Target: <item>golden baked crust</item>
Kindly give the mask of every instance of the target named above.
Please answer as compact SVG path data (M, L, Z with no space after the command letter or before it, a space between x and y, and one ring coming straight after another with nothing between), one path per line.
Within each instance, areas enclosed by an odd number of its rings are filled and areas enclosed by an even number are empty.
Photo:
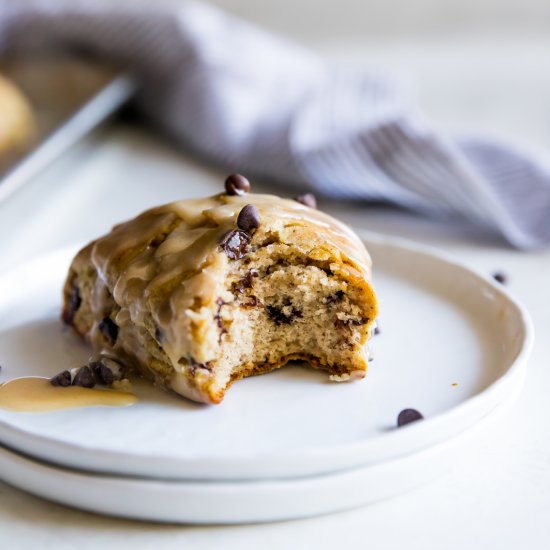
M180 201L148 210L136 218L115 227L109 234L87 245L73 260L64 288L63 318L99 352L109 354L151 376L157 383L191 399L209 403L220 403L229 384L241 378L274 370L292 359L303 359L315 367L327 370L336 381L363 377L367 367L364 346L373 328L378 306L370 281L372 261L360 240L348 227L323 213L299 203L268 195L247 194L240 196L221 194L205 199ZM245 205L255 205L258 219L252 222L238 218Z
M0 167L8 163L11 158L22 151L28 144L34 132L34 120L31 107L23 95L13 83L0 75Z

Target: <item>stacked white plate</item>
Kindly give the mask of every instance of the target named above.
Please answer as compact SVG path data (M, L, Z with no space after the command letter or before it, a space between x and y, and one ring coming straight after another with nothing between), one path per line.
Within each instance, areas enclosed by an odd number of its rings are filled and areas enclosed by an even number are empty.
M220 406L201 406L137 383L138 404L127 408L96 407L41 413L19 413L0 410L0 477L9 483L50 500L101 513L157 521L205 523L229 523L267 521L315 515L369 503L409 489L443 472L466 444L468 433L513 400L520 388L533 339L532 327L526 312L501 285L429 249L399 240L370 236L364 240L375 262L375 285L381 305L380 332L371 343L374 358L365 381L339 384L329 382L325 374L294 364L273 373L235 383ZM14 269L0 278L0 342L1 382L20 376L49 376L87 360L90 350L59 323L60 289L75 249L60 251ZM426 419L398 429L395 421L400 409L417 408Z

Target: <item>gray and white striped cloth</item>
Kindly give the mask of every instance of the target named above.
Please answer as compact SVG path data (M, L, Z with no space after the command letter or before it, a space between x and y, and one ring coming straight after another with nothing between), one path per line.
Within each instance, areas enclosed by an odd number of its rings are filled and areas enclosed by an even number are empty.
M135 105L190 149L226 167L338 198L387 201L430 214L456 215L503 235L513 246L528 249L550 245L550 167L539 159L497 143L475 139L458 139L437 132L417 111L397 84L388 79L364 72L341 71L300 47L228 15L211 6L192 2L118 3L95 0L0 0L0 53L41 54L79 48L100 59L111 60L135 72L143 84Z

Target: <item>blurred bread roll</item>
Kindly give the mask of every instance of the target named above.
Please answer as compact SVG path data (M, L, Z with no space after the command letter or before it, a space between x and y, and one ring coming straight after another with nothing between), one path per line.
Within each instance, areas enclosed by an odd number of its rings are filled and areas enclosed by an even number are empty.
M20 90L10 81L0 74L0 165L2 165L11 157L21 152L29 143L34 133L34 118L31 106Z

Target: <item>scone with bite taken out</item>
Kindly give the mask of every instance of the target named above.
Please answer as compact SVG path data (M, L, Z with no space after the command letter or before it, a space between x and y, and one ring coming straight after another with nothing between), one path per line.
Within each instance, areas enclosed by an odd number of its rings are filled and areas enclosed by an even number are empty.
M374 328L378 305L371 283L371 260L362 243L350 228L316 209L310 195L294 200L252 193L247 179L233 174L226 179L225 192L205 199L183 200L148 210L134 219L121 224L80 251L73 260L64 288L63 321L88 341L96 352L110 356L154 380L157 384L195 401L220 404L228 387L237 379L272 371L291 360L304 360L314 367L327 371L334 381L364 378L367 367L365 344Z

